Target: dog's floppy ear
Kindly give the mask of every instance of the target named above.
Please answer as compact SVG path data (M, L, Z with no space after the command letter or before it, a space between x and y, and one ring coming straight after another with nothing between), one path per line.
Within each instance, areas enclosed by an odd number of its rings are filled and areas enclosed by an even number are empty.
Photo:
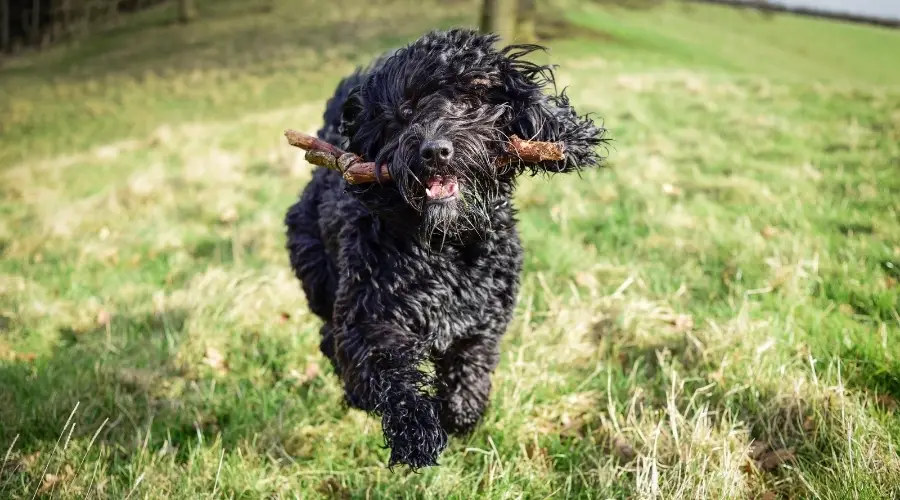
M545 161L538 164L521 164L518 168L534 172L565 173L601 165L602 159L598 147L606 143L605 130L602 126L595 124L589 115L579 115L571 104L565 92L557 93L552 68L525 61L523 57L542 47L531 45L513 45L503 49L506 63L500 72L502 81L499 98L509 107L504 133L510 137L515 135L523 139L561 143L566 158L558 161Z
M347 138L351 137L355 131L355 126L357 118L364 109L361 94L360 86L356 86L351 88L341 107L340 122L339 128L342 135Z

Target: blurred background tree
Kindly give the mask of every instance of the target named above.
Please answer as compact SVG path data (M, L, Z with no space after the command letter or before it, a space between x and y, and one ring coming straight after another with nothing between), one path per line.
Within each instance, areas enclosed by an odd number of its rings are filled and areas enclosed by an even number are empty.
M7 51L10 43L10 15L9 2L3 0L0 4L0 50Z
M481 0L480 28L481 32L493 32L499 34L504 41L514 41L518 43L534 43L543 38L541 27L537 26L539 7L558 12L563 12L572 7L570 0L545 0L539 4L537 0ZM593 3L632 9L648 9L658 7L664 4L668 0L587 0ZM549 22L559 24L558 14L554 20Z
M535 0L518 0L518 5L516 21L516 34L518 41L526 43L532 43L536 41L537 37L535 23L537 5Z
M18 53L24 48L44 48L50 45L76 39L122 22L122 16L135 13L159 6L167 9L172 22L189 23L197 19L199 12L197 0L0 0L0 53ZM543 39L548 26L540 26L535 22L540 12L555 13L549 17L557 18L570 7L571 3L585 0L473 0L474 6L481 6L479 25L482 31L496 32L507 42L533 43ZM627 7L647 7L659 5L667 0L586 0L598 3L614 4ZM272 0L249 0L247 4L255 4L261 13L272 9Z
M482 32L492 32L500 35L503 40L508 42L515 37L516 14L518 2L517 0L484 0L482 8L481 25L480 27Z
M179 0L179 20L183 23L187 23L195 19L197 15L197 12L194 0Z
M60 42L75 39L120 22L120 16L141 11L167 3L167 0L0 0L0 51L7 53L16 53L27 47L41 48ZM197 14L195 0L178 0L178 17L182 21L194 19Z
M510 41L514 40L521 43L530 43L536 41L537 37L535 30L535 20L537 5L535 0L483 0L480 26L481 32L494 32L501 36L504 41Z

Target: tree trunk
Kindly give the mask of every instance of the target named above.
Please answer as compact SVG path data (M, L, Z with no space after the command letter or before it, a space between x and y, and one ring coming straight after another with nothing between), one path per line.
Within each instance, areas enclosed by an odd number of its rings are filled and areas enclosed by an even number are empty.
M481 19L481 31L487 33L495 33L500 36L503 41L507 43L512 42L515 37L515 31L517 4L517 0L484 0Z
M71 32L71 7L70 0L63 0L61 4L63 31L67 37Z
M11 18L10 20L11 15L9 5L9 0L0 0L0 52L5 52L9 50L10 40Z
M32 4L32 16L30 32L30 36L32 44L37 44L40 40L40 0L34 0Z
M196 7L193 0L179 0L179 20L183 23L188 23L192 21L196 18L197 14Z
M536 16L536 0L518 0L518 4L516 28L516 37L518 42L525 43L535 43L537 39L535 20Z

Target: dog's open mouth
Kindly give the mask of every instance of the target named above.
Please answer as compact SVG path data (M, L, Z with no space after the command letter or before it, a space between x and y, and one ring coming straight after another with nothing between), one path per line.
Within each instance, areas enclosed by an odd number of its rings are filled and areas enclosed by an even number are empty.
M445 201L455 199L458 195L459 190L456 176L447 175L447 176L436 175L426 179L426 195L429 200L438 201Z

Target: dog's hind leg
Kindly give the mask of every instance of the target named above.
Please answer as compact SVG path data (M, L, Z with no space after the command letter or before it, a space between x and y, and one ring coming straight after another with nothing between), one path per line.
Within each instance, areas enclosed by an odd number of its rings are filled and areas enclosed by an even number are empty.
M447 435L440 425L437 400L427 392L432 381L417 368L424 350L416 337L391 325L381 324L360 324L337 329L336 354L342 373L348 405L381 416L383 432L387 446L391 449L389 465L404 464L416 469L437 464L437 458L447 445Z
M464 434L469 432L478 424L488 404L492 385L491 376L499 361L499 350L496 337L490 336L478 336L464 339L457 342L435 362L438 379L438 396L441 402L440 419L445 430L453 434Z
M321 339L320 346L320 351L331 363L335 373L339 373L339 367L335 354L335 348L334 327L331 321L327 321L320 327L320 335Z
M319 204L322 190L328 187L317 181L317 176L322 176L321 172L316 171L313 179L304 189L299 201L290 208L285 219L287 230L287 245L291 266L296 276L301 282L310 310L326 322L331 321L337 285L337 274L334 264L327 254L320 227Z

